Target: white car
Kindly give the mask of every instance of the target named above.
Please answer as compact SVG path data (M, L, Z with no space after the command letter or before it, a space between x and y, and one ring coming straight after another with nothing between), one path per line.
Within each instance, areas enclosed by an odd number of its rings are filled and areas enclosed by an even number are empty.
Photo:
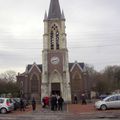
M111 108L120 108L120 94L113 94L115 95L111 95L107 97L102 100L98 101L95 103L95 107L98 109L105 110Z
M9 98L0 98L0 113L4 114L13 110L14 108L14 106L12 100Z

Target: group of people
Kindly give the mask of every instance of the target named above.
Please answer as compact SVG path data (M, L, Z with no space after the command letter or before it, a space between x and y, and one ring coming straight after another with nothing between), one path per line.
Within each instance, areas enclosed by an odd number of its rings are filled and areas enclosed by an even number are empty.
M50 106L52 111L61 110L62 111L63 110L63 106L64 100L62 97L63 96L61 96L54 94L52 95L50 96L52 97L49 97L47 96L42 99L42 107L44 108L48 106L49 107ZM20 102L20 109L21 111L25 111L25 103L23 99L21 97ZM32 103L32 110L35 111L36 109L36 101L34 97L32 99L31 105ZM82 104L87 104L85 94L82 94L81 98L82 100ZM78 103L78 99L76 95L74 95L74 104L77 104Z
M61 110L62 112L63 108L63 105L64 101L62 97L58 95L53 95L55 94L51 95L50 99L49 97L44 97L42 101L43 103L43 108L47 107L45 106L50 106L52 111Z
M51 97L49 97L47 96L42 99L42 107L45 108L48 106L49 108L50 106L52 111L61 110L62 112L63 109L63 105L64 101L62 97L57 95L51 95ZM25 105L26 107L25 102L25 101L22 97L20 100L20 111L25 111ZM33 112L34 111L36 110L36 101L34 97L33 96L31 103Z
M82 104L87 104L86 99L86 98L85 94L82 94L81 97ZM76 95L74 95L74 104L77 104L78 103L78 99Z
M20 101L20 111L25 111L26 106L26 102L25 99L21 98ZM36 107L36 102L34 96L32 99L32 104L31 102L32 106L32 110L35 111Z
M21 98L20 101L20 111L25 111L25 102L23 98Z

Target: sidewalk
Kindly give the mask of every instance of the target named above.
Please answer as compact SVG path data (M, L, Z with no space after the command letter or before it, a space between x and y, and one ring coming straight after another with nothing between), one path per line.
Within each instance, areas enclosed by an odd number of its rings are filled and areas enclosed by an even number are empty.
M33 112L32 107L32 105L30 105L26 107L25 110L26 111L20 111L20 109L18 109L14 111L13 111L9 114L16 115L25 114ZM38 104L36 106L36 111L40 111L41 110L41 106L42 105Z
M120 120L119 117L120 119L120 110L111 110L101 111L97 110L94 108L94 104L80 105L82 104L68 104L67 106L66 104L64 111L51 111L50 108L42 108L41 105L37 105L37 107L36 111L32 111L32 107L30 106L29 105L25 111L14 111L11 113L7 115L4 115L0 116L0 119L5 120L18 120L16 119L21 120L29 120L27 119L31 120L35 119L36 120L58 120L56 119L63 120L83 120L87 119L88 120L88 119L92 120L94 119L98 120L99 118L99 120L105 118L106 120L110 119L114 119L115 118L116 120Z
M67 110L68 112L73 113L83 113L87 112L85 113L92 112L96 112L98 111L94 108L94 104L88 104L84 105L78 104L69 104Z
M97 114L106 113L110 113L115 112L116 113L120 113L120 109L109 109L104 111L100 110L97 110L94 106L94 104L90 103L85 105L79 104L69 104L67 108L67 111L71 113L80 114Z
M120 110L116 110L116 108L114 111L114 109L103 111L105 112L98 110L96 110L94 106L94 104L90 103L85 105L79 104L66 104L68 105L64 106L64 110L62 112L67 113L65 112L76 114L96 114L101 113L114 112L119 113L120 111ZM16 115L29 114L30 112L30 115L33 111L32 110L32 106L30 105L31 106L26 106L28 107L24 110L26 111L20 111L19 109L15 111L13 111L9 114ZM54 112L49 109L51 108L42 108L40 104L38 104L37 103L36 110L35 112L40 113L49 113ZM60 112L62 111L58 111Z
M95 106L92 104L83 105L79 104L69 104L63 107L64 108L63 112L64 111L72 113L81 113L90 112L94 112L97 110L93 107ZM28 107L24 110L26 111L20 111L19 109L15 111L12 111L11 114L15 115L13 114L17 115L20 114L24 114L32 112L32 106L30 105L31 106L26 106ZM45 111L47 110L48 111L51 109L49 108L45 108L43 109L40 104L37 104L36 109L36 111L42 111L40 112Z

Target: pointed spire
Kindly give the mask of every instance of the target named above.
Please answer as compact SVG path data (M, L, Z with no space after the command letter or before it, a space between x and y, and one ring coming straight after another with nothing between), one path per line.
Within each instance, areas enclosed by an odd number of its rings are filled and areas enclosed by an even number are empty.
M45 10L44 20L47 20L47 12Z
M61 19L65 20L64 11L62 9L62 12Z
M49 10L48 19L52 19L56 18L61 19L61 11L59 3L59 0L51 0Z

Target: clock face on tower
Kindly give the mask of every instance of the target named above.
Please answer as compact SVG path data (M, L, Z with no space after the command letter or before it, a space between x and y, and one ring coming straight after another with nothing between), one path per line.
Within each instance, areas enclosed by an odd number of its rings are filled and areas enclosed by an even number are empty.
M55 56L51 58L51 63L55 65L57 65L59 63L60 59L57 57Z

